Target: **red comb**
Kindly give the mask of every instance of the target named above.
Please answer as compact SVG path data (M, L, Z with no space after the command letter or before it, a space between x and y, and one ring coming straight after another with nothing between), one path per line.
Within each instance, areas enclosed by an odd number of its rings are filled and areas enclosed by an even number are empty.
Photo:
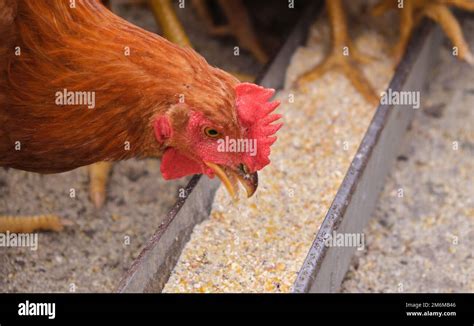
M237 98L237 111L240 122L246 130L246 138L253 140L255 138L257 145L257 153L254 157L249 154L245 157L244 162L251 171L253 172L261 169L270 163L269 157L271 145L275 142L277 138L274 134L282 127L282 123L272 125L270 124L281 118L281 115L272 113L279 105L280 101L268 102L275 92L275 90L266 88L250 83L242 83L237 85L235 89Z

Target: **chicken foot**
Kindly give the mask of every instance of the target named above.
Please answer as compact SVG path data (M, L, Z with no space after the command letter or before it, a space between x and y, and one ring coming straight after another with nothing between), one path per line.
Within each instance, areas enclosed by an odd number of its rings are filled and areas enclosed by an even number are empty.
M343 6L341 0L325 0L331 26L331 50L328 56L322 62L312 69L299 77L296 83L298 87L303 87L308 83L323 76L327 72L333 70L339 70L347 77L358 92L370 103L374 105L378 105L379 99L375 91L363 74L356 66L356 62L361 63L366 63L370 62L371 58L361 53L353 46L348 33L346 18L343 11Z
M397 0L383 0L373 8L372 13L375 16L379 16L392 9L400 8L400 38L393 50L394 55L397 61L400 61L408 45L413 30L423 17L428 17L440 25L457 50L458 57L471 65L474 65L474 58L464 37L459 23L454 15L449 9L450 5L468 11L474 11L474 0L405 0L402 7L397 6Z

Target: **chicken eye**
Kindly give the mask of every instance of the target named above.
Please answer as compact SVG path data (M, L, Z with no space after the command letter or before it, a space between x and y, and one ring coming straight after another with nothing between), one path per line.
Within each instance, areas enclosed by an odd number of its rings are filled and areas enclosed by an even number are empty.
M219 132L215 129L207 127L207 128L204 129L204 132L206 136L213 138L215 138L219 136Z

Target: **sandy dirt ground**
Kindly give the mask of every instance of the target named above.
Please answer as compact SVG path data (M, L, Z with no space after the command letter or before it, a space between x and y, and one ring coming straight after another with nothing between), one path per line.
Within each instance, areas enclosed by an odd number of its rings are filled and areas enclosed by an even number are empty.
M456 59L451 55L449 42L445 42L439 63L433 68L428 91L421 93L422 107L415 117L411 130L406 136L405 143L381 197L373 220L365 231L367 245L365 251L358 252L342 287L342 292L474 292L474 188L473 184L474 158L474 69ZM464 33L469 39L471 49L474 49L474 19L464 22ZM403 188L403 197L398 196Z

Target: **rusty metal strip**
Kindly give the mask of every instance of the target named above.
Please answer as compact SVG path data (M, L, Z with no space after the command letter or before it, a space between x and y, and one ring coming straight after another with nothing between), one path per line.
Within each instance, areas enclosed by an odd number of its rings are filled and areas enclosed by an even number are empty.
M297 293L312 292L337 292L349 267L355 247L329 247L325 245L325 239L334 233L347 234L361 233L373 213L378 198L384 184L385 179L394 161L402 139L414 115L414 109L405 106L379 105L372 121L330 208L304 262L292 290ZM425 21L412 39L408 47L408 51L397 69L389 87L393 91L422 91L430 65L435 58L441 38L439 30L432 24Z
M163 223L149 240L146 245L118 285L117 292L132 292L136 293L145 292L161 292L178 260L181 253L190 236L195 225L201 222L209 216L215 193L219 185L218 181L199 176L194 176L186 187L186 198L180 198L170 211ZM283 85L287 67L294 52L304 41L310 25L315 19L322 5L322 1L312 1L305 10L301 18L295 26L277 55L264 70L263 74L257 79L257 84L277 89Z

